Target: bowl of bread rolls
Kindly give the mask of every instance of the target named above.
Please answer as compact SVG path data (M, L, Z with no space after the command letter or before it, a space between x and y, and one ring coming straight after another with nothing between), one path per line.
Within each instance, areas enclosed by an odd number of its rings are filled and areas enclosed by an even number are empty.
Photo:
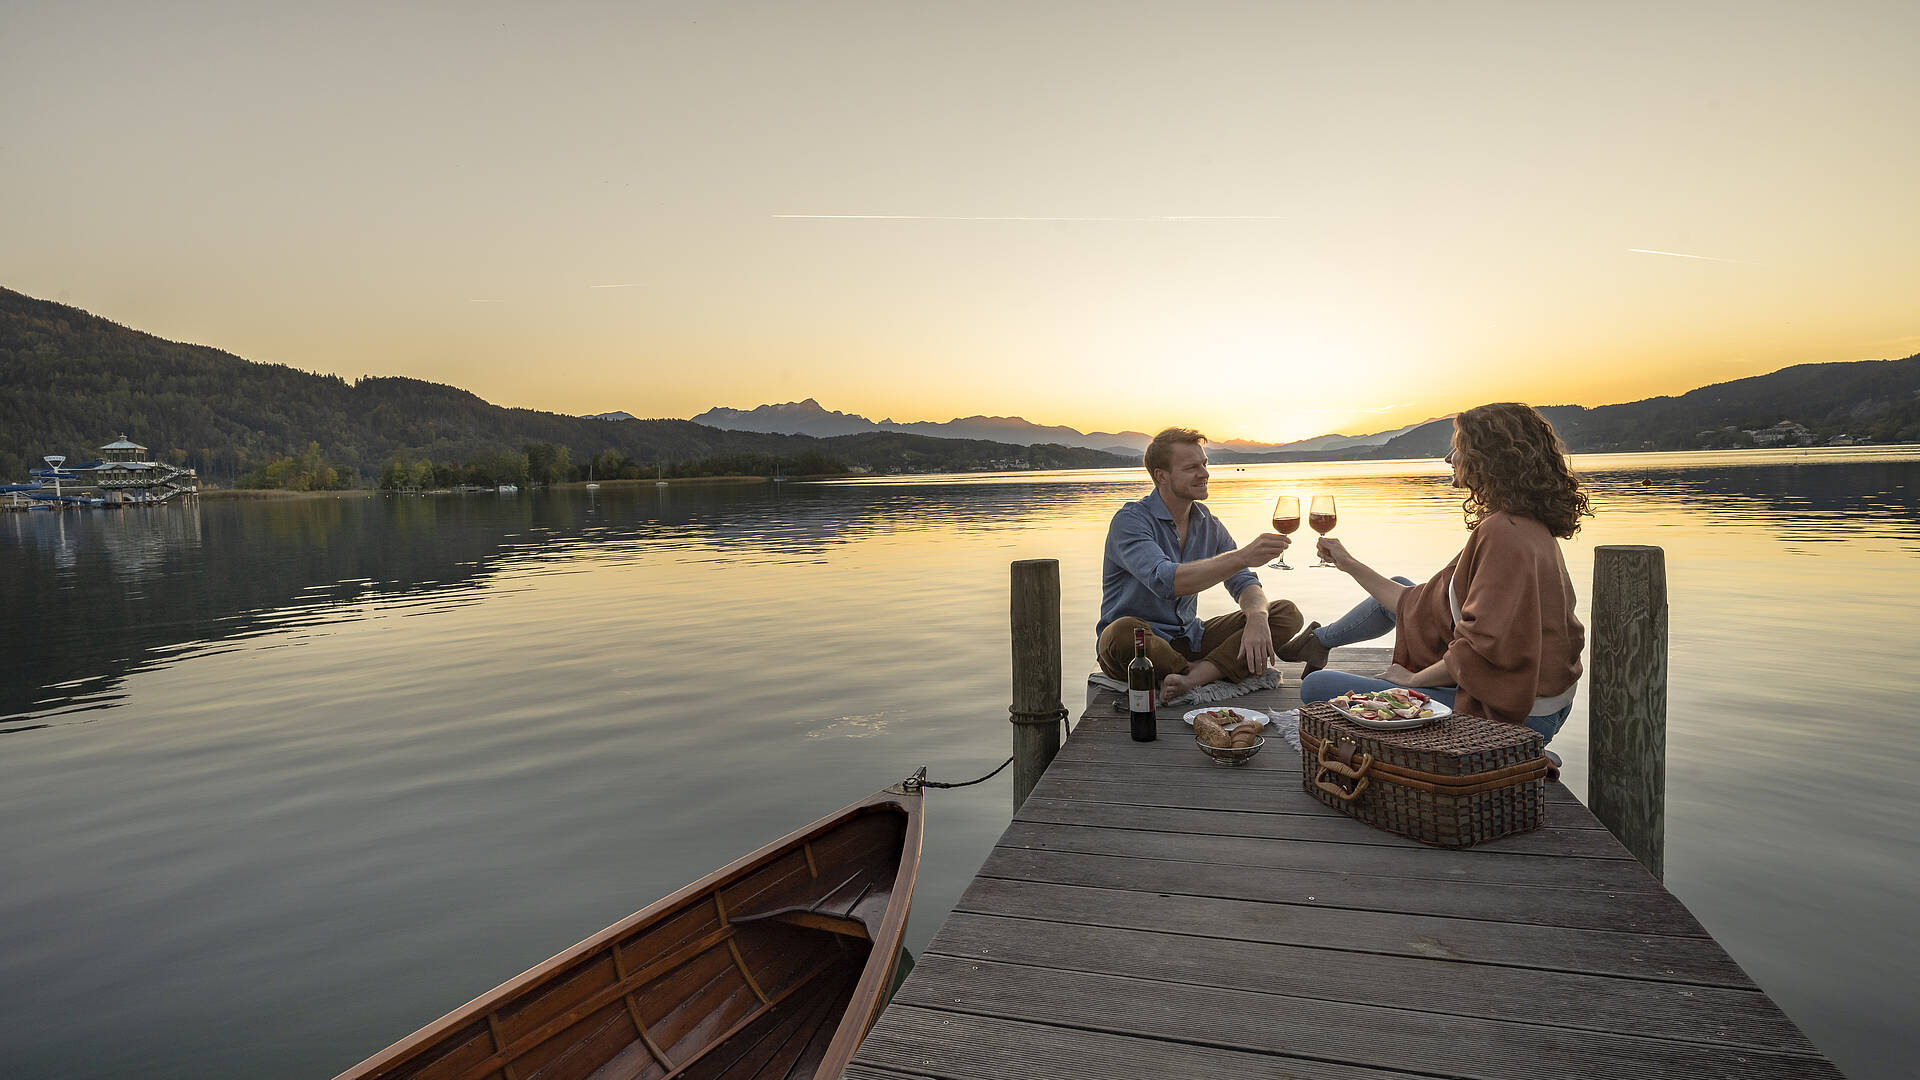
M1264 723L1240 718L1239 709L1201 710L1192 720L1196 744L1202 752L1218 763L1231 766L1242 764L1256 754L1266 742L1260 733Z

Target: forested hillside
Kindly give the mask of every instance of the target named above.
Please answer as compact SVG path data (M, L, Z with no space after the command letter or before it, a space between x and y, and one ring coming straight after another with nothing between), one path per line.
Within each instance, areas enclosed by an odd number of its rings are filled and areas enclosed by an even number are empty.
M1806 427L1817 445L1842 435L1875 443L1920 442L1920 353L1903 359L1798 365L1764 375L1706 386L1683 394L1597 407L1551 406L1541 408L1573 452L1593 452L1730 448L1754 445L1745 432L1771 427L1783 419ZM1452 429L1451 420L1440 420L1419 427L1386 443L1371 456L1388 459L1444 455Z
M1865 436L1876 442L1920 442L1920 353L1903 359L1796 365L1764 375L1706 386L1684 394L1583 410L1573 432L1585 450L1636 450L1650 443L1661 449L1683 449L1726 444L1725 432L1764 428L1784 419L1806 426L1822 442L1836 435Z
M677 419L608 421L496 406L460 388L404 378L364 377L354 381L250 361L213 348L166 341L72 308L0 288L0 481L19 478L45 454L64 454L75 463L96 459L96 448L124 432L159 459L196 468L213 483L279 483L290 474L331 472L341 485L364 485L405 472L412 483L513 477L564 479L593 470L596 476L834 473L862 466L881 472L1009 468L1089 468L1136 464L1138 459L1062 445L1025 446L882 431L826 438L724 430ZM1801 365L1677 395L1601 407L1553 406L1544 409L1574 451L1679 450L1751 444L1744 432L1788 420L1805 426L1818 443L1843 434L1880 443L1920 441L1920 354L1899 360ZM1443 454L1451 424L1443 419L1414 429L1376 448L1258 454L1216 450L1218 462L1420 457Z
M535 447L566 448L571 466L584 471L591 459L624 462L628 472L706 475L721 471L816 473L863 465L874 468L965 469L1016 461L1039 467L1100 467L1121 463L1098 452L1062 447L1027 447L890 434L832 439L727 431L678 420L599 420L493 405L459 388L406 378L372 377L349 380L246 360L214 348L169 342L69 307L0 288L0 479L19 478L45 454L65 454L74 463L96 459L96 448L124 432L159 459L195 467L217 484L258 473L275 460L300 457L314 444L325 463L366 485L396 458L455 466Z

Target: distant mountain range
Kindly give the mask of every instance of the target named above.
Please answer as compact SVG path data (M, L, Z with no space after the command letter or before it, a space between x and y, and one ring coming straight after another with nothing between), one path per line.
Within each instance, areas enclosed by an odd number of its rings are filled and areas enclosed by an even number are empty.
M1019 417L970 416L943 422L917 421L900 423L889 418L875 422L859 415L824 409L813 397L802 401L763 405L747 410L717 407L692 417L692 422L721 429L824 437L879 431L892 431L946 438L979 439L1023 445L1050 443L1127 454L1139 454L1150 440L1150 436L1136 431L1084 433L1070 427L1037 425Z
M365 377L352 381L244 359L210 347L166 341L74 308L0 288L0 483L19 479L46 454L64 454L74 463L95 460L100 447L123 431L161 461L194 467L215 481L228 481L316 443L326 464L368 480L393 458L460 464L537 444L567 450L576 466L613 451L652 474L705 475L724 470L762 474L856 470L916 472L1111 467L1128 462L1082 447L1032 446L874 430L829 438L722 430L677 419L637 419L622 411L589 418L498 406L456 387L405 378Z
M1753 433L1787 420L1805 429L1796 435L1800 445L1845 442L1920 442L1920 354L1897 360L1859 361L1797 365L1766 374L1702 387L1688 393L1596 407L1562 405L1541 407L1572 452L1714 449L1768 444L1764 435L1756 442ZM768 432L901 430L927 434L992 431L997 442L1038 441L1099 449L1134 463L1150 437L1140 432L1082 433L1072 428L1035 425L1019 417L965 417L942 423L879 421L827 410L811 399L744 410L715 408L694 419L712 427ZM1233 440L1209 443L1209 458L1220 465L1283 461L1394 459L1441 456L1446 452L1452 428L1451 415L1365 436L1325 435L1282 445Z
M692 422L721 429L825 437L877 431L897 431L943 438L979 439L1025 445L1050 444L1090 448L1129 458L1142 453L1152 436L1138 431L1082 432L1071 427L1039 425L1020 417L974 415L942 422L924 421L902 422L889 419L874 421L856 414L828 410L811 397L798 402L767 404L748 410L717 407L692 417ZM1294 443L1276 444L1229 440L1210 444L1215 454L1225 453L1230 456L1284 452L1322 452L1378 446L1413 429L1418 424L1362 436L1324 435ZM626 414L600 414L605 417L620 417Z
M154 458L228 479L317 442L326 461L368 478L394 457L454 463L537 444L569 450L576 464L613 451L646 468L793 469L803 459L826 470L866 466L878 472L1135 466L1148 436L1139 432L1082 432L1005 417L968 417L942 423L874 421L824 409L813 399L751 410L711 410L693 420L637 419L623 411L580 417L493 405L460 388L395 377L339 378L254 362L209 347L165 341L71 307L0 288L0 481L19 478L44 454L64 454L79 463L120 432L151 448ZM1903 359L1801 365L1670 396L1599 407L1550 406L1543 409L1574 451L1673 450L1755 445L1751 432L1789 421L1796 442L1920 442L1920 353ZM1366 436L1322 436L1289 444L1218 442L1210 453L1220 463L1433 457L1445 452L1450 424L1446 418ZM836 427L787 433L798 419ZM719 425L750 422L772 430Z
M1330 434L1280 445L1257 444L1235 440L1218 444L1231 449L1246 452L1295 451L1319 451L1349 449L1358 447L1379 446L1430 421L1424 420L1388 431L1356 436Z

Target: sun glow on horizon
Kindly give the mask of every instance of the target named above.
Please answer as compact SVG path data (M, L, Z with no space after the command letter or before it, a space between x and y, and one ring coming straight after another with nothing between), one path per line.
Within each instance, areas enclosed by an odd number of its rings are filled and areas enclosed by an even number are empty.
M1672 393L1799 364L1914 353L1920 226L1908 188L1920 162L1920 72L1903 50L1920 35L1920 4L1755 8L1733 22L1705 6L1634 10L1597 22L1578 5L1396 7L1384 38L1377 5L1118 5L1094 27L1072 8L852 4L688 13L667 5L565 5L561 11L394 11L371 46L360 17L322 5L276 21L156 7L22 6L0 92L37 105L13 118L0 196L38 211L10 224L0 283L169 338L348 379L375 372L455 385L505 407L665 418L807 398L878 421L998 415L1098 432L1192 425L1218 438L1265 442L1387 430L1491 400L1594 406ZM512 71L514 79L449 79L453 71Z

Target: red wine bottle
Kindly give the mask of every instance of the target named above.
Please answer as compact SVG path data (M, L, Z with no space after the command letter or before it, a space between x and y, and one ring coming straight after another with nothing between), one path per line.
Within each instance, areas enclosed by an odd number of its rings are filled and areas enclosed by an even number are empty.
M1131 736L1134 741L1152 741L1156 738L1155 709L1157 704L1153 665L1147 657L1146 634L1145 629L1135 629L1135 656L1128 666L1129 705Z

